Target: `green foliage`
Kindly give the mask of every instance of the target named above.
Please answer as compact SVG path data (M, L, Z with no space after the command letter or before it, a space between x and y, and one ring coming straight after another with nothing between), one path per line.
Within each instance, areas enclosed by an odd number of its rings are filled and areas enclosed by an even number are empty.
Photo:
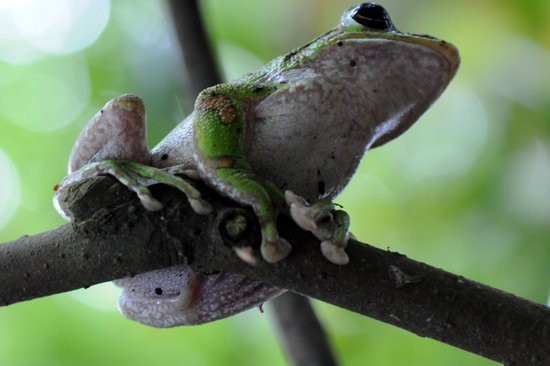
M405 253L409 256L538 302L547 302L550 273L550 80L549 68L550 2L540 1L468 1L457 2L428 0L421 2L384 1L398 29L434 35L456 44L464 61L454 82L429 112L405 136L367 154L351 184L338 201L352 216L352 231L360 240ZM0 24L0 242L51 229L63 223L51 206L52 187L64 177L68 154L82 126L110 98L130 91L144 97L148 113L151 146L160 140L186 113L178 51L165 13L159 3L143 1L111 3L107 26L93 44L74 52L22 49L21 42L11 42ZM229 319L197 327L156 330L128 321L115 311L117 290L108 284L85 290L0 308L0 364L13 366L36 365L259 365L281 365L285 363L270 329L267 315L254 310ZM342 12L352 1L329 2L312 0L272 2L208 0L203 3L209 30L227 77L233 78L307 41L336 24ZM344 365L492 365L490 361L322 303L317 306ZM95 26L78 21L71 30L71 35L87 32ZM0 5L0 20L4 18L9 6ZM18 27L10 23L10 35Z

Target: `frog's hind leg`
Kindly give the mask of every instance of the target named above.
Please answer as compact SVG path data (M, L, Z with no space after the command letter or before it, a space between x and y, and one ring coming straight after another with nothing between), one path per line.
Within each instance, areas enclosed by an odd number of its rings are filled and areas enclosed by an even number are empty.
M123 95L108 102L89 122L78 139L69 159L69 175L63 181L57 191L53 204L64 217L70 218L71 214L65 204L66 187L83 179L99 175L111 175L137 194L145 208L151 210L158 210L162 208L162 204L155 199L147 187L153 184L162 183L173 186L186 194L193 209L199 213L208 213L211 209L210 205L201 199L199 192L187 182L173 174L183 172L181 167L169 168L162 170L146 165L151 163L151 156L147 148L146 139L146 122L144 106L140 98L133 95Z
M109 101L87 124L78 138L70 154L68 170L69 174L75 172L86 164L106 160L128 160L144 164L151 164L151 157L147 145L146 115L142 100L137 96L130 94L125 94Z
M202 199L199 191L186 181L163 169L159 169L131 161L125 160L107 160L94 163L89 163L74 173L65 178L57 192L62 195L62 188L81 180L87 178L100 175L111 175L128 188L136 193L142 204L145 208L151 211L156 211L162 209L163 204L154 198L151 192L147 187L154 184L165 184L176 188L186 195L190 204L194 211L200 214L206 214L210 213L212 209L210 204Z

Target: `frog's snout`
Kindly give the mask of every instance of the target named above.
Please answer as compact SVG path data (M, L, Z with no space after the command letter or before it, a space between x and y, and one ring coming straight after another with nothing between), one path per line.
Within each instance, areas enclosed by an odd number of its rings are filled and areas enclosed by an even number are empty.
M458 50L454 45L450 43L443 40L435 39L426 39L426 45L439 53L448 64L448 68L449 80L453 78L457 71L460 64L460 58Z

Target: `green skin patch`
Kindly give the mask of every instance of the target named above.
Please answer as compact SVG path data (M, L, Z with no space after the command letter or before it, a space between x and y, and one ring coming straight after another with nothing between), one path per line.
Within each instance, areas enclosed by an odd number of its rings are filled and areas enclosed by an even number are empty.
M279 261L289 253L291 245L279 236L276 224L277 215L284 203L283 193L272 183L264 180L253 172L249 163L244 154L244 146L246 134L246 115L245 106L274 92L277 88L273 87L261 87L248 84L229 85L225 84L212 87L202 92L198 97L195 108L194 138L198 162L197 166L200 173L208 177L222 193L240 202L252 206L260 222L262 234L261 250L265 259L271 262ZM347 225L344 233L337 231L342 237L335 238L337 242L343 242L347 234ZM329 211L324 208L318 207L323 211ZM326 202L327 207L332 203ZM285 88L284 84L278 87Z
M244 143L246 124L244 106L246 100L260 98L269 93L269 88L260 89L248 86L237 86L220 85L208 89L201 93L196 103L195 112L194 136L195 144L199 158L198 166L199 172L209 176L219 190L226 195L241 202L252 206L260 222L262 234L262 252L267 260L271 262L277 261L285 257L290 250L289 244L280 238L276 227L277 207L282 199L282 193L271 184L266 184L264 180L254 173L244 155Z

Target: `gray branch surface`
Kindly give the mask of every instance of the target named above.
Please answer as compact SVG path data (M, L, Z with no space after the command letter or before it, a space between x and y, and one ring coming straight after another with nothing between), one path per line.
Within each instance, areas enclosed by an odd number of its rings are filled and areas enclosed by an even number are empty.
M83 287L133 274L187 262L194 270L201 272L225 271L239 273L382 321L410 331L422 337L429 337L508 365L550 365L550 309L546 307L413 260L401 254L377 248L351 240L347 250L351 260L347 266L336 266L321 256L317 239L297 228L287 217L281 217L279 223L281 234L293 244L293 251L286 259L276 264L269 264L259 259L257 266L247 265L235 255L232 247L259 243L259 228L252 212L200 186L203 196L214 205L214 213L204 216L195 214L180 193L166 186L153 186L153 193L167 206L159 212L146 212L132 194L110 177L88 179L72 187L70 207L76 212L78 222L65 225L51 232L22 238L0 246L0 281L1 285L0 306ZM231 239L225 231L225 223L239 215L245 216L249 229L237 239Z

